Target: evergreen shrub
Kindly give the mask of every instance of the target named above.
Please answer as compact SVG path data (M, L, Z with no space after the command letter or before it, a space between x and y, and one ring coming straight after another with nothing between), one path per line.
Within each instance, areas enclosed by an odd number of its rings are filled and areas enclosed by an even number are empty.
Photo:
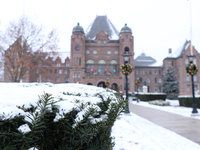
M111 129L116 119L124 110L124 101L121 100L120 97L112 95L116 98L106 97L99 93L94 96L100 97L100 102L93 104L89 102L81 102L77 100L73 103L77 103L76 107L73 107L70 112L65 113L59 110L59 106L55 104L60 101L64 101L62 98L56 102L50 93L44 93L39 99L35 106L30 103L30 107L26 108L23 106L16 106L28 114L24 116L20 114L13 117L7 119L3 116L0 116L0 150L26 150L35 148L39 150L112 150L114 144L113 139L111 136ZM27 129L25 133L19 128L24 125Z
M164 93L155 94L153 93L144 93L146 94L142 93L139 93L138 97L141 101L145 101L160 100L165 100L166 98L166 94ZM137 97L137 94L134 96Z
M193 97L178 97L179 103L180 106L191 107L192 107L192 105ZM197 108L200 108L200 97L195 97L196 103Z

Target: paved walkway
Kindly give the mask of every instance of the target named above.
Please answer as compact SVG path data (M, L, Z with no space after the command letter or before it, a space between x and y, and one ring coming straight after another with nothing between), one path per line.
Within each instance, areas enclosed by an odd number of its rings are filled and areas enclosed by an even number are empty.
M199 144L200 144L200 120L182 116L175 114L163 111L156 109L150 108L129 103L129 107L130 111L156 124L172 131L195 142Z

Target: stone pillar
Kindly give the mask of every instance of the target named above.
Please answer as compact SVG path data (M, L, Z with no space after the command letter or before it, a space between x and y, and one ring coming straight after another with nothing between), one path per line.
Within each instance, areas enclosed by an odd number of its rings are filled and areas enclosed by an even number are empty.
M147 93L147 86L144 85L142 88L143 88L143 93Z

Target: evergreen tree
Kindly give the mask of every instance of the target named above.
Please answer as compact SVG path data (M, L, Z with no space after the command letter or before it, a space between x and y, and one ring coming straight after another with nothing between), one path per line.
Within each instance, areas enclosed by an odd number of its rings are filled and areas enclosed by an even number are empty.
M179 94L179 86L177 80L177 78L175 76L175 72L170 66L164 73L163 83L162 87L163 85L163 92L166 93L166 98L169 99L177 99Z

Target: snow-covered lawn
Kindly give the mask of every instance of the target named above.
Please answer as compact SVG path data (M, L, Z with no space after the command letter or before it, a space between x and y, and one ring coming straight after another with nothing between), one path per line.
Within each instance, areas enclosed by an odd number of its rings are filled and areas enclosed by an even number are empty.
M150 122L132 113L128 116L122 115L115 123L114 128L113 126L112 136L115 136L115 140L116 144L113 150L196 150L200 149L199 145L177 134ZM105 92L105 90L94 86L90 86L79 84L56 84L58 85L50 84L38 84L34 83L30 84L26 83L0 83L0 98L1 96L0 105L0 115L5 114L13 115L23 112L15 106L29 105L29 103L35 103L38 99L38 95L45 93L52 93L55 98L59 99L61 95L64 96L60 92L78 93L82 93L81 99L88 101L98 101L98 99L92 95L98 92ZM136 105L142 105L148 107L153 107L167 111L168 110L171 112L185 114L189 113L188 116L189 118L191 113L191 108L187 108L167 106L168 107L154 106L150 105L146 103L141 102ZM68 111L72 107L73 103L60 103L62 108ZM63 98L73 101L76 97L69 95L65 95ZM138 102L132 102L136 104Z

